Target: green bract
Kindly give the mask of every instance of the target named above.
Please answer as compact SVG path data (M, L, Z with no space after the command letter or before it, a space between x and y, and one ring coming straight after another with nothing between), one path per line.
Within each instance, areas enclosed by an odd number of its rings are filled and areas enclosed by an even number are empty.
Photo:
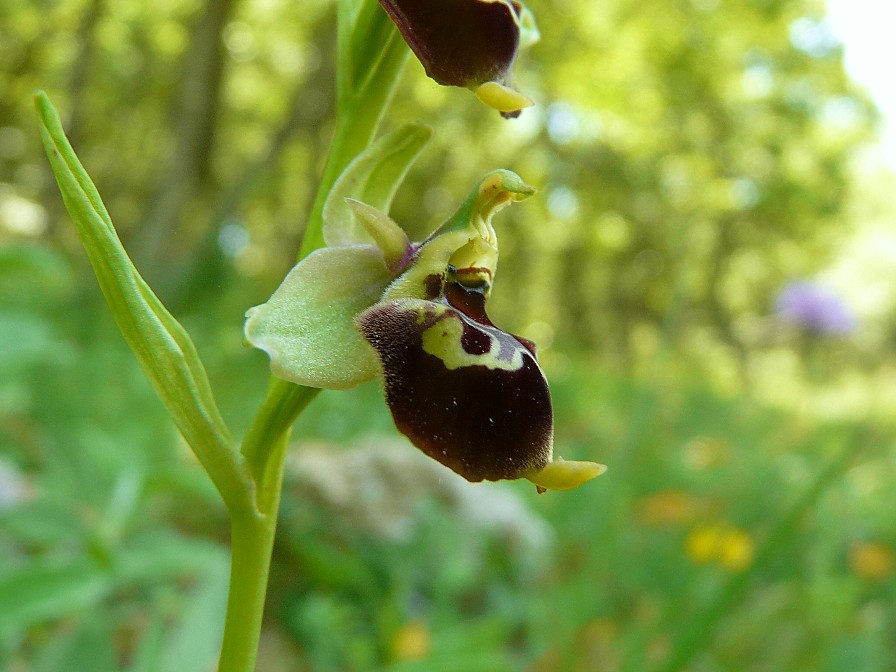
M497 170L485 176L455 214L424 241L414 245L385 212L400 180L429 137L423 127L410 126L383 137L350 165L335 185L325 207L324 237L330 246L312 252L293 269L266 304L249 310L245 331L248 342L270 354L273 374L301 385L332 389L346 389L383 374L386 399L398 429L424 452L471 481L528 478L542 489L569 489L603 472L600 464L553 461L553 418L548 384L538 364L534 344L497 328L487 317L485 305L497 266L498 244L491 217L509 204L535 192L511 171Z

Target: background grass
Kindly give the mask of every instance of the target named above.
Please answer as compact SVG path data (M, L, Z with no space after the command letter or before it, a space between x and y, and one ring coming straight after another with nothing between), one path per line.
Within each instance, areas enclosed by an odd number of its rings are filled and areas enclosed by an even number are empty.
M874 126L874 110L843 74L839 45L798 40L799 30L824 30L823 7L814 2L532 2L544 39L517 65L519 85L540 102L517 122L501 122L464 91L438 88L412 63L387 124L423 118L434 126L437 140L396 200L394 216L418 238L450 213L473 182L494 166L508 167L542 189L538 197L500 216L501 266L490 310L496 323L537 341L555 402L557 455L607 463L607 475L573 492L538 495L528 482L468 486L397 436L376 383L343 393L323 392L296 424L258 670L597 671L627 672L810 670L885 672L896 668L894 437L892 264L883 245L857 245L867 232L892 224L892 176L860 160ZM30 102L33 88L47 87L65 113L74 144L95 178L131 254L198 345L228 424L241 436L263 394L268 374L264 355L243 348L241 326L245 308L264 301L292 263L331 127L333 15L327 2L121 1L11 2L0 13L0 669L13 671L212 671L221 635L229 556L226 513L113 327L41 157ZM858 319L856 331L840 337L814 333L778 319L773 304L780 286L795 277L828 278ZM202 48L200 30L219 36Z

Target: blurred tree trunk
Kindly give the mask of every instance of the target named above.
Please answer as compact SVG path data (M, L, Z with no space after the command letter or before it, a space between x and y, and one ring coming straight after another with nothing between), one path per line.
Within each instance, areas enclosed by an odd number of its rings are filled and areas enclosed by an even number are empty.
M710 258L707 273L707 283L706 306L710 322L722 342L732 348L737 357L739 377L743 384L747 379L747 350L732 325L733 317L722 294L725 277L731 257L738 245L734 238L734 230L738 223L736 217L724 216L719 218L714 248Z
M182 78L171 109L172 153L160 173L156 190L147 207L132 248L143 273L160 294L165 295L171 288L172 275L170 265L179 255L170 254L177 227L189 202L209 187L209 174L225 64L224 46L221 37L224 28L234 13L238 0L208 0L195 23L190 44L185 53L181 68Z
M202 301L207 290L226 284L225 278L231 267L219 244L219 236L222 226L232 219L256 186L275 170L286 147L304 130L309 134L301 140L312 150L303 188L309 203L313 199L319 176L318 167L323 165L329 145L329 135L319 132L323 120L331 118L334 112L335 84L335 44L334 15L326 12L311 34L318 36L314 44L320 50L322 68L306 74L296 85L281 125L271 134L266 150L254 161L248 162L242 173L232 184L221 190L208 222L203 228L203 236L171 291L170 304L173 309L186 310ZM297 253L304 230L304 223L292 223L284 228L284 248ZM327 105L319 109L309 109L306 101L311 98L327 101ZM298 186L291 194L303 191Z

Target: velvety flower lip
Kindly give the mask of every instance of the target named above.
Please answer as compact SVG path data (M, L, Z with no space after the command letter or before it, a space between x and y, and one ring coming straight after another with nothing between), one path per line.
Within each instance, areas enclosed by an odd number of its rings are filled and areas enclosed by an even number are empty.
M381 5L396 25L407 43L425 68L427 75L440 84L470 88L485 103L497 109L506 117L518 116L521 109L533 103L511 86L511 71L519 50L523 22L530 17L523 5L515 0L380 0Z
M422 451L471 481L515 479L542 468L551 461L553 444L553 418L549 387L529 345L494 326L485 312L485 296L482 288L468 288L450 279L438 301L407 299L378 304L359 315L355 323L380 356L383 366L386 398L397 427Z

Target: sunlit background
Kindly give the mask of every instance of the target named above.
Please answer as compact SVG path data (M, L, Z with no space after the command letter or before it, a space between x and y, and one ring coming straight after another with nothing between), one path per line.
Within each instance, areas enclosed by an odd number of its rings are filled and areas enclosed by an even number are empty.
M497 216L502 259L489 309L494 323L536 341L554 395L557 455L607 463L607 474L575 492L537 495L530 483L469 484L419 454L394 429L376 383L348 392L323 392L296 425L258 670L691 672L789 670L883 672L896 669L896 506L894 457L896 380L896 89L892 83L894 9L870 0L801 0L531 0L542 38L516 63L516 82L538 105L505 122L463 90L438 87L411 61L385 126L423 119L436 137L395 201L392 216L418 238L448 216L483 173L500 166L517 171L541 192ZM13 671L210 672L220 642L229 558L226 513L120 339L63 208L38 138L31 100L38 87L49 92L131 255L154 289L194 336L230 426L241 435L263 395L268 375L266 357L243 347L241 325L245 309L266 300L293 262L333 125L334 13L326 0L6 1L0 14L0 669Z
M856 82L868 89L883 118L881 146L885 159L891 166L896 165L896 93L888 66L896 56L896 48L889 28L896 20L896 9L888 4L875 2L871 0L829 0L827 9L831 29L844 48L844 63L848 73Z

